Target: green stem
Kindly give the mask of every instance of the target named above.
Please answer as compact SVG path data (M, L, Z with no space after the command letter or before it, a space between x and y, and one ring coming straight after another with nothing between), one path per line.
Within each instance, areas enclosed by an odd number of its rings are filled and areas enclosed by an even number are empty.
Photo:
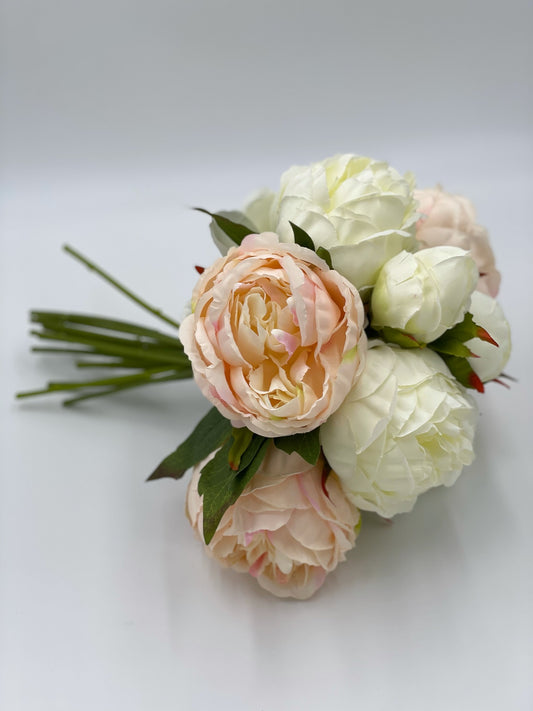
M82 349L66 348L44 347L39 347L33 346L31 349L32 352L39 353L50 353L63 354L86 355L94 355L94 351L90 350Z
M188 364L187 357L170 351L151 349L149 352L140 348L138 343L132 342L131 346L108 344L97 342L91 336L70 336L66 334L62 335L50 332L31 331L31 334L40 339L87 345L91 347L95 355L104 355L121 357L129 359L141 360L147 363L172 363L176 366L183 366Z
M103 279L141 307L153 315L179 330L179 324L169 317L164 314L161 310L152 306L121 284L114 278L81 254L76 250L68 245L64 245L63 249L70 255L82 263L90 270L95 272Z
M97 379L88 381L67 382L50 382L46 389L22 392L17 394L17 398L20 399L64 391L77 390L85 388L110 387L138 386L150 382L158 382L160 378L156 378L159 374L171 372L172 379L176 379L179 374L171 368L165 368L160 368L148 369L140 373L129 375L110 378Z
M156 351L160 353L164 352L168 354L170 358L175 357L180 357L183 361L186 357L183 352L183 347L174 345L170 346L161 344L152 340L148 341L138 336L134 336L130 338L108 335L87 330L67 327L53 327L49 328L43 325L43 331L38 333L55 334L61 336L65 335L69 337L73 337L80 343L93 345L95 348L101 344L110 344L119 346L132 347L139 351L146 352ZM35 335L36 332L31 332Z
M124 390L131 389L135 387L140 387L146 385L169 382L174 380L185 379L192 376L176 373L171 375L135 384L119 386L114 387L103 390L97 392L89 393L74 397L63 401L63 405L68 407L78 402L85 400L118 393Z
M110 361L76 361L75 364L77 368L100 368L135 369L144 370L147 364L140 361L129 360ZM172 365L172 369L176 366Z
M46 329L52 326L52 330L59 327L64 327L68 324L85 326L105 330L113 331L138 335L153 339L159 342L166 342L170 345L181 348L182 345L179 339L163 333L157 330L136 325L128 322L100 317L89 316L82 314L62 313L64 312L31 311L30 318L33 323L41 323Z

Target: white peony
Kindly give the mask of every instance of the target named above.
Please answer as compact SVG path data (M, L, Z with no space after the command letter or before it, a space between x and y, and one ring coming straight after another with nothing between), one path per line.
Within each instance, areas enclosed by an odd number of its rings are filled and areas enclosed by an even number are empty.
M290 221L307 231L317 247L321 245L330 251L334 268L353 283L363 295L374 284L380 269L385 262L404 249L416 250L415 225L418 215L416 209L417 203L413 196L414 180L411 175L402 176L386 163L346 153L306 166L294 166L282 175L279 193L265 191L259 193L243 210L259 231L275 231L283 241L294 242Z
M372 326L377 329L389 327L401 330L412 335L420 342L430 343L463 319L470 305L470 298L478 279L477 266L468 253L458 247L442 246L423 250L414 254L401 252L385 264L379 275L372 296Z
M470 309L475 323L485 329L499 346L495 346L478 338L471 339L465 344L478 357L469 359L470 364L482 381L486 382L499 376L509 359L511 351L511 337L509 324L505 318L502 308L496 300L482 292L476 291L472 296Z
M418 496L434 486L453 484L466 464L470 464L474 458L473 440L477 411L474 401L450 373L443 361L436 353L428 350L410 350L378 345L368 351L365 371L342 405L320 429L321 443L327 460L340 479L347 497L360 509L374 511L385 517L411 510Z

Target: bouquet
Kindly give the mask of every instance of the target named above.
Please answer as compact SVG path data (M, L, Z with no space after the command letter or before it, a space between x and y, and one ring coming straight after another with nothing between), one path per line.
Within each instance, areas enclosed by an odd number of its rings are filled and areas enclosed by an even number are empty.
M212 238L223 255L208 268L196 267L200 276L192 294L190 312L180 324L139 297L69 246L68 252L174 330L170 333L104 317L42 311L32 312L36 338L56 343L33 350L74 354L80 368L110 369L106 376L83 381L50 383L42 390L19 393L20 397L71 391L66 405L140 386L193 377L212 407L184 441L156 467L148 479L179 478L192 469L186 500L186 515L207 553L225 566L251 574L263 588L280 597L309 598L354 545L361 526L361 512L374 512L387 519L411 510L419 495L438 485L451 486L474 457L473 442L478 412L472 391L483 393L487 382L505 384L503 371L511 351L510 328L496 299L500 281L486 230L478 224L471 201L440 189L416 189L412 174L401 175L386 163L348 153L284 172L278 192L262 190L240 211L208 213Z

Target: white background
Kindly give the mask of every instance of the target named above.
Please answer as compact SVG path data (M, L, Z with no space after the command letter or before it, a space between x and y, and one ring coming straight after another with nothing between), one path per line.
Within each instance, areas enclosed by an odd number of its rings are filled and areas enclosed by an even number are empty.
M295 709L527 710L533 708L532 435L532 179L531 5L515 0L502 4L401 2L235 2L2 0L2 175L0 301L0 709L8 711L181 710L291 711ZM251 578L223 570L204 556L184 517L185 482L143 483L153 466L180 442L208 407L191 382L157 386L64 411L55 399L15 404L12 393L74 373L68 362L29 354L27 311L33 307L86 311L156 323L59 251L65 241L74 245L154 303L180 318L195 280L194 264L209 264L217 254L209 241L206 218L187 209L196 203L212 209L238 207L257 186L275 186L285 167L345 151L369 154L416 173L420 187L436 184L471 197L491 234L503 280L500 300L513 328L514 351L507 370L520 380L509 392L493 384L479 401L482 414L476 442L477 458L452 489L435 490L420 499L411 515L398 516L390 527L366 516L356 548L310 602L280 601L261 591Z

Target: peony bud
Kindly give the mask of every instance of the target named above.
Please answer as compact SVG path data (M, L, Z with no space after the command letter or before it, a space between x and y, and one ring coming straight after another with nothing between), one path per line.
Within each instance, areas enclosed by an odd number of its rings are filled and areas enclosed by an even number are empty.
M472 339L465 344L478 357L469 359L471 366L484 383L498 377L507 363L511 350L511 343L510 326L506 320L501 307L496 300L482 292L476 291L472 296L470 309L475 323L485 329L498 345L496 346L484 340L477 338Z
M322 584L327 574L332 571L354 545L360 522L360 513L346 497L335 474L330 473L326 478L323 458L314 466L309 465L296 453L289 455L271 446L260 468L236 503L227 509L214 536L205 550L223 565L239 572L246 572L255 577L260 586L279 597L309 598ZM203 502L198 490L199 473L206 462L201 462L194 470L187 496L187 515L199 538L203 541Z
M460 248L444 246L423 250L414 254L404 251L387 262L380 273L372 297L372 326L378 330L387 327L401 330L413 336L421 343L430 343L463 319L470 304L470 297L477 283L478 275L476 264L469 254Z

